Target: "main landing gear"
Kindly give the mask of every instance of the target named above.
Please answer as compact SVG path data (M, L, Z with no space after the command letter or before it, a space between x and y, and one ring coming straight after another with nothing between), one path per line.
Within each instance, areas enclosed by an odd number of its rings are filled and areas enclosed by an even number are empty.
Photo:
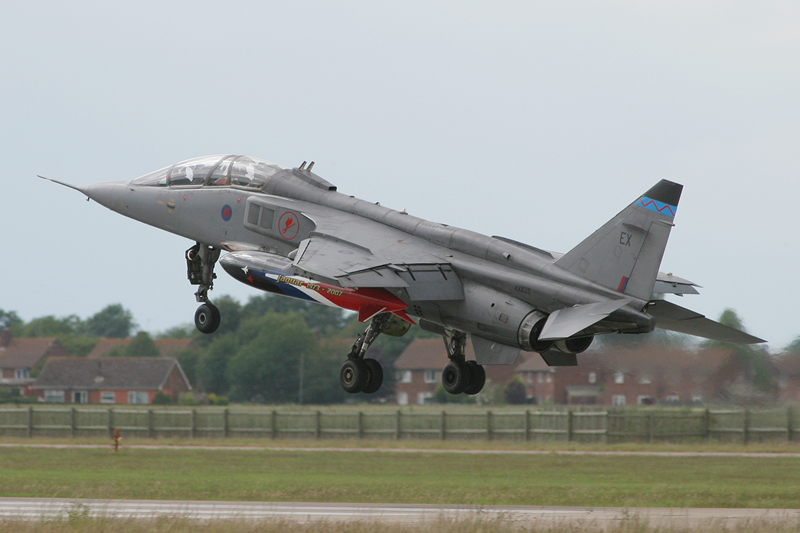
M192 285L200 285L195 295L197 301L202 303L195 312L195 325L200 332L207 334L213 333L219 327L221 319L219 309L208 300L208 291L213 289L213 280L217 277L213 271L220 254L220 249L198 243L187 250L185 256L187 263L187 277Z
M364 332L358 336L340 370L340 384L347 393L355 393L362 392L370 394L379 391L383 381L383 370L378 360L363 357L369 347L382 332L392 336L401 336L407 332L411 324L390 313L384 313L373 317Z
M484 368L475 361L465 361L466 332L454 331L443 336L450 361L446 364L442 372L442 383L445 390L451 394L458 394L465 393L469 395L479 394L485 384L486 377Z

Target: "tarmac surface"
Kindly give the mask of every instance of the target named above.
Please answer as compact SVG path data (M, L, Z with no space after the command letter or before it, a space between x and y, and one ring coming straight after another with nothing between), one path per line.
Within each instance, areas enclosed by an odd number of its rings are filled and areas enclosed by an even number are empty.
M0 520L20 520L67 519L71 517L108 517L142 519L152 519L159 516L176 517L199 521L224 520L282 521L304 523L319 521L332 522L348 522L429 523L441 519L479 519L512 523L521 527L560 525L590 526L601 529L628 521L638 520L653 527L735 526L740 524L758 522L792 524L800 524L800 510L755 509L619 508L517 506L472 506L317 503L204 501L124 500L40 498L0 498Z

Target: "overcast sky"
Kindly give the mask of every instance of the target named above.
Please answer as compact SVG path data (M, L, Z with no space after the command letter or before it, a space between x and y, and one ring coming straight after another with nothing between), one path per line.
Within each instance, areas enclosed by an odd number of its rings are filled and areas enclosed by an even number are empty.
M182 253L193 243L113 213L76 192L36 178L36 173L76 184L130 179L186 158L209 154L242 153L292 167L314 159L316 172L345 192L432 220L565 253L660 179L683 183L684 191L661 269L703 285L700 295L671 300L716 319L729 306L740 315L749 331L779 350L800 333L796 308L800 301L798 225L800 150L800 3L661 1L607 2L373 2L194 2L3 2L0 6L0 151L4 156L0 208L0 309L16 311L24 320L47 315L89 317L110 303L123 303L142 329L155 333L192 321L196 305ZM254 293L220 270L213 297L229 294L243 302Z

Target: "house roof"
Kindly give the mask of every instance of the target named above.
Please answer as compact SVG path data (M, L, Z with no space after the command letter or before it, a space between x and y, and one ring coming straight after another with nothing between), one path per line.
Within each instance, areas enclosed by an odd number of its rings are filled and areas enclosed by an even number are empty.
M189 391L191 387L176 358L124 357L114 357L93 359L66 357L49 358L32 388L37 389L70 389L95 390L132 389L161 390L172 371L176 366Z
M413 340L406 348L397 359L394 364L395 369L402 370L441 370L448 362L447 352L444 344L442 338L419 338ZM475 356L471 341L468 340L466 346L466 360L475 359Z
M19 338L17 339L11 339L8 345L0 348L0 368L32 368L39 362L41 358L51 354L64 355L68 353L57 339L53 338Z
M194 340L189 339L156 339L154 342L158 350L161 357L167 357L185 348L195 346ZM102 357L115 348L124 348L131 342L131 338L122 339L108 338L103 338L98 343L86 357L92 359Z

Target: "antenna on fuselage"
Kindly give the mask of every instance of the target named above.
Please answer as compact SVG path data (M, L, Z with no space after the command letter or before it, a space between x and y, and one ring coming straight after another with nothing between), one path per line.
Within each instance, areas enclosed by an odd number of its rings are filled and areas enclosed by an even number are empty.
M298 170L302 171L305 170L306 162L307 161L303 161L303 162L299 168Z
M307 169L306 170L310 172L312 169L315 163L313 160L309 165Z

